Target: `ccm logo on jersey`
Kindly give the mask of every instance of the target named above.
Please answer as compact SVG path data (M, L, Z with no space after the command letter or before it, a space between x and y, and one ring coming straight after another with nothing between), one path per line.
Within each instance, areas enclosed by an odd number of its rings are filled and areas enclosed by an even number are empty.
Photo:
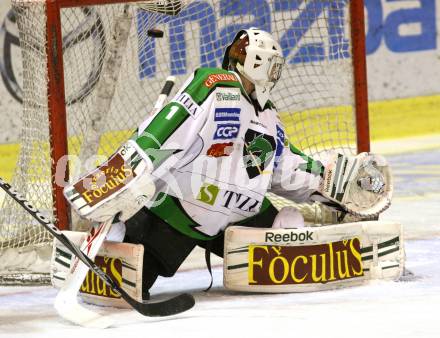
M216 108L214 114L214 121L239 121L240 117L240 113L241 109L239 108Z
M232 124L221 124L217 125L217 128L214 135L214 139L228 139L237 138L240 127L240 124L234 124L230 123Z
M191 96L186 93L182 93L173 101L180 103L188 112L193 118L197 118L203 111L203 108L200 107L191 97Z

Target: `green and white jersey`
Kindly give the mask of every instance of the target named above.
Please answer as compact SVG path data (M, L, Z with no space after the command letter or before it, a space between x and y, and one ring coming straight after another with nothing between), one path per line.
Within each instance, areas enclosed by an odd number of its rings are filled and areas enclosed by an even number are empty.
M142 123L133 138L153 162L157 191L154 202L149 208L152 212L183 233L197 239L209 239L218 234L229 224L244 221L256 215L271 204L264 196L270 191L299 202L306 201L319 186L323 169L322 164L306 156L289 144L274 106L269 101L263 109L257 110L243 88L238 75L233 72L212 68L200 68L194 72L171 101L159 112Z

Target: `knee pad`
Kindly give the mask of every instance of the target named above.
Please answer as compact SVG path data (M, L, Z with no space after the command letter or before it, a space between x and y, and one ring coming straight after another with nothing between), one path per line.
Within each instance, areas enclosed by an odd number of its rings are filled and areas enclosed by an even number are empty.
M275 219L272 225L272 228L300 228L304 227L304 219L301 213L295 208L290 206L291 207L285 207L280 210Z

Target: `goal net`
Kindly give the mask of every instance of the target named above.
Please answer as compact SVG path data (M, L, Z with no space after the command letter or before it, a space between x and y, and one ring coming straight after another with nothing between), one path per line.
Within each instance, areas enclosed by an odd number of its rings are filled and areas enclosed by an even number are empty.
M308 154L318 156L322 151L333 149L349 154L368 149L368 130L363 49L354 44L363 42L363 1L333 0L249 0L245 1L225 0L184 1L174 0L129 1L119 0L11 0L21 45L24 96L22 119L21 145L12 184L34 204L62 228L78 229L80 222L68 213L62 194L62 184L95 165L101 156L108 156L124 141L151 110L165 80L170 74L177 77L177 89L196 67L220 67L225 48L239 29L255 27L271 32L281 44L286 61L282 78L275 88L273 97L291 142ZM51 237L10 198L3 197L0 213L0 282L46 280ZM69 155L69 176L64 176L65 159L62 155ZM287 202L272 196L278 208ZM157 30L163 31L163 38L158 37Z

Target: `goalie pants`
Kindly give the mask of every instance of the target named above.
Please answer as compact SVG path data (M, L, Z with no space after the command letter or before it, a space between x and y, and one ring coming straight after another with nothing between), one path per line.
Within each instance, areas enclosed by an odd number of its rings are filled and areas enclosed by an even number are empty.
M144 245L143 271L143 283L142 288L145 300L148 295L148 290L152 287L158 276L170 277L173 276L180 266L196 246L200 246L223 258L224 242L224 233L209 241L196 240L183 234L176 230L147 209L143 208L131 218L125 222L126 226L126 234L123 242L138 244ZM278 212L276 208L271 205L264 211L244 223L240 223L241 226L256 227L267 227L272 224Z

